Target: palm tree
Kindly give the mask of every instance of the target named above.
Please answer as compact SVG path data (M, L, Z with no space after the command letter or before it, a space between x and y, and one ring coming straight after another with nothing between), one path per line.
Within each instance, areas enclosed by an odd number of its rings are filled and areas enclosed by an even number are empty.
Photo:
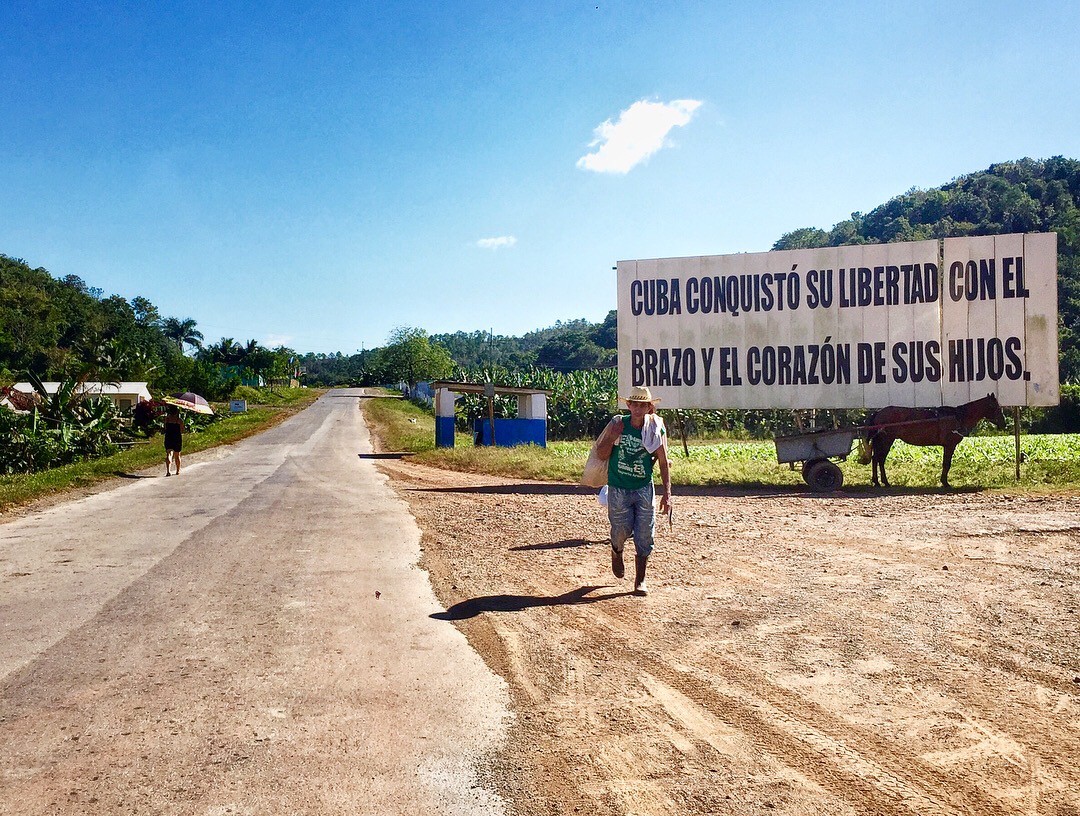
M170 317L164 320L162 324L162 333L169 339L176 343L177 347L183 352L185 344L195 348L202 348L203 334L196 329L197 322L191 318L181 319Z
M234 338L222 338L218 343L207 346L203 351L203 357L211 362L226 365L241 365L245 354L245 348L236 342Z
M265 351L255 339L251 339L245 344L241 348L242 359L240 364L257 376L260 374L259 369L260 361L262 357L261 352Z
M115 337L108 339L103 339L92 345L80 348L81 355L84 360L84 373L88 375L95 374L99 380L106 382L118 382L124 379L124 373L132 366L132 347Z
M268 375L277 357L274 352L260 345L255 340L251 340L245 347L244 366L251 370L257 379L261 380Z

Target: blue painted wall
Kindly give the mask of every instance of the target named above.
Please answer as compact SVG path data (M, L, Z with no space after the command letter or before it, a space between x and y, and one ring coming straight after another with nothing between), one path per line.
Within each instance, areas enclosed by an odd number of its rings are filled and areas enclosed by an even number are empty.
M435 417L435 441L436 447L446 447L453 448L455 443L454 435L455 425L455 419L452 417Z
M546 419L505 419L495 418L495 440L498 446L505 447L511 447L524 444L534 444L546 448ZM473 435L475 440L477 433L481 436L479 444L491 446L491 427L489 419L476 419L474 423Z

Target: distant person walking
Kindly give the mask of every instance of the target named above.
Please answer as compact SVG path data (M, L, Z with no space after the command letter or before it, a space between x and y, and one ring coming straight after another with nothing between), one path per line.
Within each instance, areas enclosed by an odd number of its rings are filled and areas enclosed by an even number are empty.
M654 463L659 465L662 487L659 511L669 512L671 505L671 487L665 428L654 410L657 402L647 387L634 387L629 396L623 399L630 413L614 417L597 440L597 455L608 460L608 481L607 504L611 528L612 570L617 579L624 576L623 550L626 540L632 536L635 547L635 593L645 596L648 591L645 578L647 562L653 550L656 510L654 503L655 494L652 482Z
M181 470L181 461L182 439L184 426L177 407L169 406L164 422L164 444L166 455L166 476L170 476L170 465L175 463L175 471L178 476Z

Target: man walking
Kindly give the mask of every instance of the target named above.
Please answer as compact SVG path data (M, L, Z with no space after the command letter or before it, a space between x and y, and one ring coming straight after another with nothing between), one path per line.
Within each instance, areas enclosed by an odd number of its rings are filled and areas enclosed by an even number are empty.
M656 402L648 388L636 386L624 400L630 413L614 417L602 433L597 443L597 455L608 460L608 483L607 504L611 530L612 570L617 579L624 576L623 550L626 540L632 536L635 546L635 594L646 595L648 591L645 579L647 561L653 550L656 509L654 505L655 494L652 482L654 463L659 465L662 487L659 511L668 512L671 506L671 488L665 429L655 410Z

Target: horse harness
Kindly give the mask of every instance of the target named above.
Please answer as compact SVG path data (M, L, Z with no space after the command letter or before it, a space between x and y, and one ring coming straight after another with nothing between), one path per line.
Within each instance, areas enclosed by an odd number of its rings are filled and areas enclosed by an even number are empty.
M956 427L949 430L948 433L958 435L961 439L971 431L971 427L964 428L962 411L959 406L942 406L937 408L931 409L941 428L944 430L946 426L946 422L956 422Z
M942 406L940 407L923 409L928 415L919 418L897 423L889 423L876 429L871 435L875 435L884 431L891 425L923 425L934 421L942 431L948 434L954 434L962 439L970 432L973 426L965 427L963 416L962 406ZM949 428L953 423L955 427Z

